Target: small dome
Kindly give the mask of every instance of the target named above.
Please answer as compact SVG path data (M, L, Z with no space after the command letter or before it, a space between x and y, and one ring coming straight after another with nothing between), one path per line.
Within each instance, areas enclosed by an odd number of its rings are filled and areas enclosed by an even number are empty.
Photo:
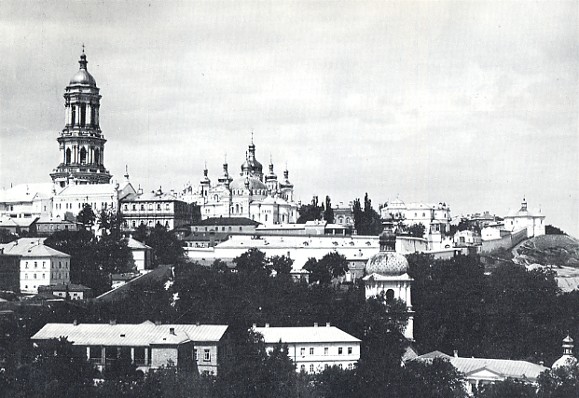
M367 274L370 275L374 273L386 276L398 276L407 273L408 269L408 262L405 256L395 252L379 252L371 257L368 261L365 268Z
M578 364L578 360L572 355L564 355L552 364L552 369L556 369L564 367L576 367Z
M88 71L84 69L80 69L71 79L70 81L70 85L83 84L94 86L96 86L96 81Z
M249 182L249 189L254 190L267 190L267 186L258 179L250 177L246 179L244 176L236 179L231 183L230 188L231 189L245 189L246 187L246 180Z

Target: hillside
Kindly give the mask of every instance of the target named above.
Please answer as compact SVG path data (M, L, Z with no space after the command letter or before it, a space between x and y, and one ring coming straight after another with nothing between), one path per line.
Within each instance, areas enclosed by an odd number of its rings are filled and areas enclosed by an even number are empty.
M568 267L579 268L579 240L567 235L545 235L529 239L523 242L514 251L516 255L514 262L525 265L537 264L544 265L549 265L557 267Z

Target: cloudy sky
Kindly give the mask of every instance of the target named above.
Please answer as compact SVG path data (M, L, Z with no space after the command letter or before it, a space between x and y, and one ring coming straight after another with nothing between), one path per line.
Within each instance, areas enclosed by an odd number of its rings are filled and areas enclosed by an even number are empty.
M578 1L439 1L433 2L343 1L325 2L253 1L210 2L178 1L14 1L0 0L0 188L15 183L51 181L48 175L59 162L57 135L64 125L63 91L74 72L84 42L90 70L101 89L101 126L107 140L105 166L119 177L127 164L133 182L146 188L180 189L187 181L198 183L206 160L211 178L217 178L226 153L232 171L238 172L253 130L259 160L266 165L271 155L279 176L287 164L299 198L306 202L315 194L346 202L367 192L376 204L398 197L404 201L447 202L455 215L487 210L500 215L517 208L525 194L532 209L541 208L548 221L579 237L579 143L578 120L579 98Z

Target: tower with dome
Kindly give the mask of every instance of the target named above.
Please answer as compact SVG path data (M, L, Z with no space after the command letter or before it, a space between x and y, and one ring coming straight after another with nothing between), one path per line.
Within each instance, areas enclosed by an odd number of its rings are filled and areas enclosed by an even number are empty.
M80 66L78 71L74 74L65 90L65 126L58 138L60 153L60 162L50 175L54 184L61 188L71 185L108 184L111 179L111 175L104 165L104 150L106 140L100 128L99 117L101 96L95 80L88 70L87 66L88 62L83 49L79 62Z
M182 199L190 203L196 203L200 208L202 220L213 217L241 217L248 218L266 225L296 223L298 216L298 206L294 199L294 186L289 179L289 172L286 167L281 181L277 176L271 159L266 173L264 174L263 166L256 158L256 146L252 138L245 155L245 161L241 164L239 177L234 178L230 175L227 160L224 162L222 172L216 183L212 183L206 165L198 189L188 184L182 192Z
M401 254L395 252L396 237L393 231L387 230L381 234L379 239L380 245L380 251L368 259L365 269L366 276L363 279L365 287L365 295L366 299L384 294L387 302L394 299L399 299L406 303L408 315L408 320L404 335L408 340L413 340L413 314L411 300L411 287L413 280L408 274L408 260Z
M562 367L570 368L579 366L579 362L577 358L573 355L573 351L574 343L573 339L569 335L563 339L563 343L562 345L563 351L563 355L557 360L552 364L552 369L564 368Z

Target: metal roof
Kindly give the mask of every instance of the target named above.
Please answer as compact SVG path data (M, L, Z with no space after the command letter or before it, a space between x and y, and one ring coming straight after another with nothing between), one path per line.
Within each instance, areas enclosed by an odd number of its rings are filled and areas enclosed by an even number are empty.
M19 240L4 244L0 244L0 248L3 248L5 254L19 255L23 257L63 257L70 258L68 254L61 252L44 245L44 238L20 238Z
M334 326L291 327L268 327L255 327L254 330L262 335L266 344L274 344L279 342L288 343L353 343L362 341Z
M30 339L35 340L43 340L64 337L75 345L86 346L96 345L113 346L147 346L151 344L179 344L188 340L195 342L219 342L229 326L225 325L166 324L156 325L148 320L140 324L86 324L80 323L76 325L68 323L48 323ZM169 330L174 328L174 334Z

